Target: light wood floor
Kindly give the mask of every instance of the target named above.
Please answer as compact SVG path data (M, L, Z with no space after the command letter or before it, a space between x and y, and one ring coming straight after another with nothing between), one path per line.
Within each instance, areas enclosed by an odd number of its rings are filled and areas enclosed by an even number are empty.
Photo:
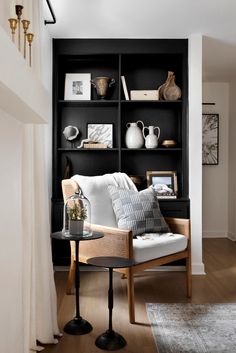
M160 303L164 302L220 303L236 302L236 243L226 239L205 239L203 243L206 276L193 276L193 295L191 300L187 299L185 293L185 277L184 272L146 272L137 276L135 280L136 324L129 324L126 291L126 280L121 278L120 274L114 272L114 298L113 321L113 329L123 335L127 341L127 345L121 352L138 353L157 353L150 326L146 314L145 303L149 302ZM74 336L64 333L57 345L47 345L44 353L92 353L103 352L94 345L96 337L107 329L108 325L107 293L108 277L108 272L81 272L80 306L81 316L87 319L93 326L93 332L82 336ZM64 324L74 317L75 306L75 295L65 295L67 272L56 272L55 277L58 296L58 312L59 326L62 333Z

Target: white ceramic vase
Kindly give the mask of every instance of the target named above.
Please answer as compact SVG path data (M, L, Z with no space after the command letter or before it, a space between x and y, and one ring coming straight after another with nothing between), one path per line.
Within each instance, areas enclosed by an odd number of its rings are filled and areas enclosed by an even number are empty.
M139 121L126 124L127 129L125 137L125 143L127 148L142 148L144 143L144 140L142 132L138 125L139 122L142 126L142 130L144 126L144 125L142 121L139 120Z
M152 149L158 147L158 140L160 136L160 128L158 127L151 126L147 127L143 127L143 131L142 129L144 140L145 138L145 147L148 149ZM146 128L148 130L148 134L149 135L145 136L145 132ZM155 130L157 130L157 135L155 134Z

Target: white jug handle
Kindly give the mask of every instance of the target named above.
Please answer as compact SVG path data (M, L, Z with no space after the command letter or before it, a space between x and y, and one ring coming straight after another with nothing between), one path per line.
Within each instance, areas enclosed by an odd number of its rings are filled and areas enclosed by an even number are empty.
M141 123L142 124L142 128L144 128L144 123L140 120L139 120L135 123L139 124L137 123Z
M154 127L154 132L156 128L158 131L157 135L157 139L159 139L160 135L160 128L158 127Z
M127 128L129 128L131 123L128 122L126 125Z
M148 127L144 126L142 130L142 132L144 139L146 138L145 133L145 129L147 129L149 131Z

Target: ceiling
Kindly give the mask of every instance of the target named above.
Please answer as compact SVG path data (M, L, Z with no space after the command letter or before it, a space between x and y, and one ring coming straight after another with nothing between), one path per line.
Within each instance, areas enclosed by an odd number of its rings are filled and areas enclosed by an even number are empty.
M46 26L53 38L187 38L192 34L199 33L203 35L203 81L230 81L236 78L236 0L147 0L147 1L135 0L50 0L53 9L56 17L56 24ZM50 17L47 12L46 17Z

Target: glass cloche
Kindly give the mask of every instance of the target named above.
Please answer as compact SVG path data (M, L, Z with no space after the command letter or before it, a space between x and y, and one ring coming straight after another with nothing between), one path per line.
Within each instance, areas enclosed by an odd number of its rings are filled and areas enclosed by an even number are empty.
M80 191L76 191L75 194L68 198L64 206L63 227L62 232L66 237L71 235L76 236L76 235L81 236L89 236L92 234L91 229L91 208L89 200L84 196L81 189L78 190Z

